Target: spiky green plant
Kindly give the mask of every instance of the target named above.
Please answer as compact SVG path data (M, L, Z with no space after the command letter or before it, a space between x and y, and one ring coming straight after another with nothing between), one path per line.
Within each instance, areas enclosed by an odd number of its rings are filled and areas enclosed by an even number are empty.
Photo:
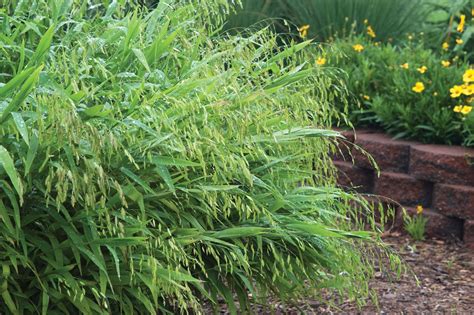
M322 41L330 39L345 37L357 34L366 33L369 25L375 30L375 39L384 41L393 40L402 40L407 37L401 37L408 32L414 32L419 30L426 16L426 8L423 4L423 0L401 0L397 1L387 0L305 0L301 1L281 0L274 0L280 3L289 19L298 25L309 24L311 27L309 31L309 37Z
M8 2L1 13L0 88L0 313L29 314L136 314L201 312L203 300L216 307L223 297L233 314L238 310L233 300L238 300L241 311L248 311L251 303L264 301L271 293L286 301L319 293L321 288L330 288L355 299L368 295L367 280L371 273L370 251L381 246L375 234L355 231L360 214L348 206L355 197L336 188L329 154L339 133L323 129L339 117L331 102L346 93L333 74L308 64L304 50L311 42L278 46L276 37L264 29L250 37L234 36L216 37L223 15L230 10L225 0L161 1L151 10L122 1L73 1L34 0Z
M262 22L275 22L279 31L284 33L288 32L288 26L279 20L284 19L295 25L291 26L293 33L297 33L297 27L309 24L308 37L321 41L330 41L336 38L341 38L366 33L369 25L375 30L375 39L380 41L405 41L407 32L419 32L428 15L430 7L421 0L314 0L243 0L243 6L236 13L231 15L228 22L230 28L245 27L256 25L266 25Z

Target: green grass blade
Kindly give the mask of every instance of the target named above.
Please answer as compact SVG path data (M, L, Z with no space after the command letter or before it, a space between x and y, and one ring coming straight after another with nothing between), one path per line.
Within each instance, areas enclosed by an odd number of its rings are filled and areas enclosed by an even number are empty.
M19 174L18 174L13 161L9 153L6 149L6 148L1 145L0 146L0 164L6 172L10 179L15 189L20 197L23 195L23 189L20 178Z
M17 111L23 102L27 97L34 87L38 80L40 72L43 68L43 66L38 67L24 83L18 92L3 111L0 117L0 124L2 124L10 117L10 113Z

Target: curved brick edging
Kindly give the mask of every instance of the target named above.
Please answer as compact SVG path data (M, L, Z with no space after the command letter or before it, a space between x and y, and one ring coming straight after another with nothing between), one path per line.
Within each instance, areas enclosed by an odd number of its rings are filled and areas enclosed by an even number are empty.
M395 140L384 134L367 130L360 130L355 135L350 131L342 132L346 138L345 145L340 146L340 151L334 157L334 164L339 171L338 184L343 187L355 189L359 192L383 196L393 200L404 207L409 212L414 212L414 206L421 204L425 209L424 213L429 219L427 229L428 236L454 236L464 240L467 246L474 249L474 150L458 146L436 145L425 145L410 141ZM356 148L360 147L371 155L380 169L380 177L377 172L366 156Z

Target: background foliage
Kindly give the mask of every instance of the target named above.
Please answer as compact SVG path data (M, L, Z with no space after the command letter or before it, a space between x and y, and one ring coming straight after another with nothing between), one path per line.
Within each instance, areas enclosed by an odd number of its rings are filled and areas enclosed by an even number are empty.
M380 128L397 137L413 139L428 143L474 145L474 114L472 107L474 99L470 97L472 83L466 83L466 97L450 98L450 89L455 85L461 85L463 73L472 61L474 25L473 0L457 0L453 1L437 0L404 1L378 0L310 0L302 1L269 0L265 1L244 1L243 9L230 16L227 27L236 29L238 24L253 25L257 29L274 21L273 26L277 32L283 33L298 40L313 39L321 43L320 47L314 50L312 61L324 67L338 67L347 73L347 84L352 95L350 110L351 121L357 126L368 126ZM412 88L417 81L423 83L427 88L421 93L412 92ZM459 114L456 109L460 106L472 111ZM399 66L406 63L411 65L408 71L403 71ZM424 66L429 70L422 76L417 69ZM353 45L359 45L360 52L354 51ZM260 10L258 15L249 13ZM334 44L330 49L327 43ZM442 63L450 65L445 68ZM301 27L308 29L303 32Z
M350 298L360 299L369 294L367 280L372 272L371 256L382 247L375 234L354 231L365 214L376 231L365 203L358 214L347 204L357 198L336 188L329 155L338 133L324 130L342 117L332 104L348 94L334 70L315 67L306 51L311 42L277 44L277 36L264 29L249 37L219 35L221 18L230 10L227 1L160 1L153 10L125 1L65 1L30 0L9 2L1 9L0 92L0 313L29 314L95 314L176 313L202 310L203 300L213 305L223 297L232 313L236 313L235 298L245 311L251 302L264 303L270 293L287 301L331 288Z
M448 53L444 56L439 56L415 42L402 47L398 47L391 45L375 46L371 41L359 37L351 40L339 40L334 43L334 49L338 49L344 52L346 58L333 58L327 65L343 68L348 74L347 84L354 97L350 111L351 121L360 126L382 127L389 133L398 138L405 138L414 139L427 143L443 143L473 145L474 125L474 114L464 115L454 112L453 108L459 104L466 104L468 97L464 96L452 99L450 91L453 85L462 83L462 77L468 66L459 60L456 62L451 60ZM418 81L424 84L425 89L420 93L414 92L412 89ZM363 52L356 52L352 46L356 44L362 44L364 48ZM441 61L449 61L450 65L445 67ZM421 67L426 67L426 72L420 73Z
M267 23L275 22L279 32L288 33L288 27L281 19L287 20L292 24L291 31L296 33L296 28L302 25L311 25L307 36L318 41L327 41L356 34L366 33L367 26L363 21L368 20L376 31L376 39L385 41L392 40L399 40L402 36L409 32L419 31L427 15L427 9L422 0L411 1L407 0L396 1L386 0L304 0L300 1L280 0L244 0L242 8L230 16L227 22L227 28L247 27L261 23Z

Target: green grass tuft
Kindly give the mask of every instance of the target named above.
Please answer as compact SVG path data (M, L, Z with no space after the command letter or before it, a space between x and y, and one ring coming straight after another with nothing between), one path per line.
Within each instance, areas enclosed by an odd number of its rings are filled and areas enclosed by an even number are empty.
M236 313L235 298L244 312L252 302L263 302L270 293L288 301L320 292L321 288L331 288L349 297L360 299L369 295L367 280L372 273L371 252L381 246L376 233L357 232L357 213L349 205L356 197L335 188L334 170L329 155L339 134L325 129L342 117L332 104L347 94L334 71L318 69L302 47L291 43L277 45L277 37L264 29L250 36L218 36L223 17L230 9L226 1L160 1L152 10L123 1L9 1L1 11L0 90L0 258L1 270L0 313L29 314L125 314L178 313L202 310L203 301L214 303L224 298L232 313Z

